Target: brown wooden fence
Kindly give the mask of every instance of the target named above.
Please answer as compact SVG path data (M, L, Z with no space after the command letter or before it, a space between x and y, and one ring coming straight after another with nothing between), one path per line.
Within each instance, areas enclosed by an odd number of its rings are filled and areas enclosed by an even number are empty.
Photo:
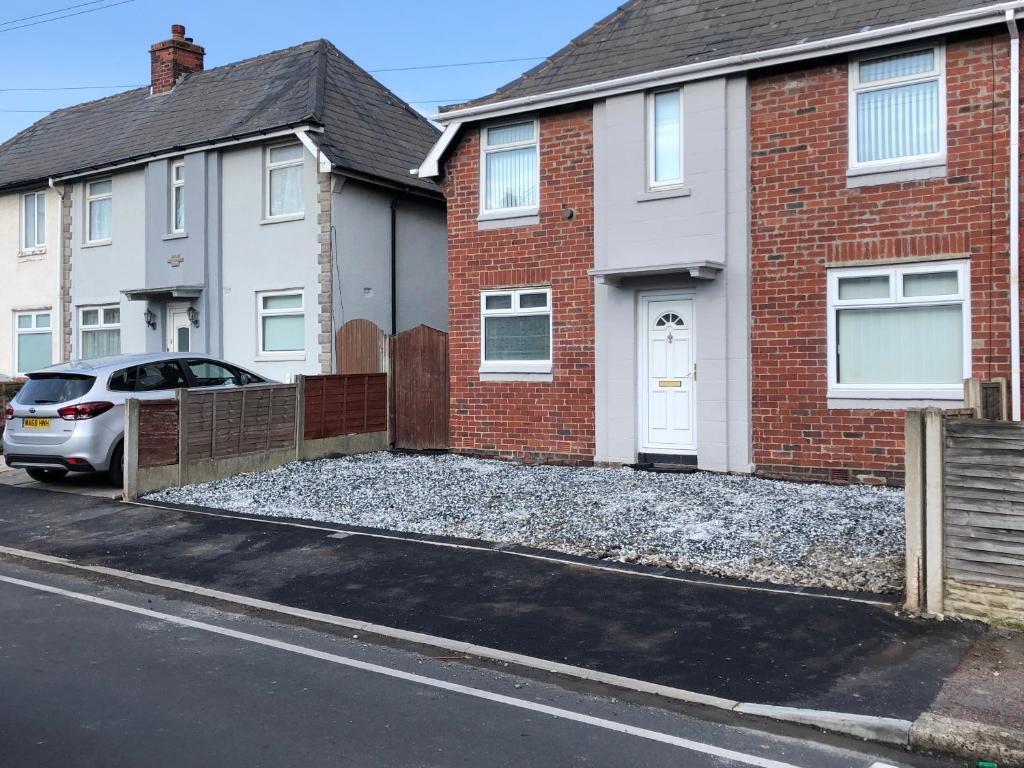
M382 373L336 376L312 376L304 378L304 439L322 439L339 435L387 431L387 375Z
M140 402L138 426L140 446L145 448L139 451L139 468L151 468L178 464L179 448L179 401L175 399L166 400L149 400Z
M391 369L393 416L393 443L396 448L415 450L447 449L449 445L449 385L448 342L446 333L424 325L420 325L391 338Z
M372 321L364 319L354 319L341 326L336 333L337 364L336 369L338 374L355 374L382 373L388 371L387 360L388 345L386 334Z
M294 385L271 385L263 387L215 390L192 390L183 392L182 403L184 434L185 461L226 458L279 449L294 449L296 444L296 398Z

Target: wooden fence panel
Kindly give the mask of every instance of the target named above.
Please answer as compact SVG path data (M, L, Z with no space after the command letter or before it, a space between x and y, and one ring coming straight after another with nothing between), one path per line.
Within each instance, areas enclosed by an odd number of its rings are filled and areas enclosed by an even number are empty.
M337 374L365 374L382 373L387 371L387 336L374 322L364 319L354 319L341 326L336 332Z
M449 444L449 408L448 341L446 333L421 324L392 338L390 356L394 425L394 444L396 448L415 450L448 449Z
M250 387L234 389L188 390L185 402L187 460L221 459L295 447L296 412L295 407L296 389L294 385L272 385L263 387Z
M138 467L149 468L174 465L178 463L179 447L179 405L177 399L139 401L139 445Z
M304 415L304 439L320 439L345 435L387 431L387 375L382 373L323 376L311 376L304 379L305 392Z

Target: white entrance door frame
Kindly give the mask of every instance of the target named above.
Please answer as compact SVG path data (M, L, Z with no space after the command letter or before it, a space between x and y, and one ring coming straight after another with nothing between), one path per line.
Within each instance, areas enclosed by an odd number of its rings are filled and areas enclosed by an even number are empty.
M194 351L192 341L192 325L188 318L187 313L190 302L177 302L167 304L165 312L165 347L167 352L187 352Z
M637 330L638 368L637 384L638 400L638 452L683 455L697 455L697 410L695 293L689 290L643 291L638 297ZM679 314L687 327L662 330L654 329L658 318L667 313ZM657 366L652 366L652 347L657 342L666 353ZM661 401L658 406L651 402L654 397ZM658 424L652 424L652 416L657 416Z

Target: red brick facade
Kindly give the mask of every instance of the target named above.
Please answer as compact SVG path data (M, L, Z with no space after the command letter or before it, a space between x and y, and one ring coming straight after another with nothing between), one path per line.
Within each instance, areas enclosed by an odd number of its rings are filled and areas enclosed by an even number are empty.
M902 482L903 412L891 410L830 410L827 405L827 331L826 266L970 255L973 373L978 379L1009 375L1008 244L1008 45L1005 35L946 41L948 173L944 178L855 188L847 188L848 94L846 58L754 75L751 80L752 407L754 459L758 474L839 481Z
M540 222L536 225L481 230L478 225L480 149L478 128L468 129L446 163L445 187L448 198L449 262L449 323L452 449L460 452L531 461L587 463L594 457L594 282L587 272L593 266L593 153L592 112L589 106L571 111L544 115L540 118ZM482 381L480 373L480 291L491 288L550 284L552 292L553 381Z

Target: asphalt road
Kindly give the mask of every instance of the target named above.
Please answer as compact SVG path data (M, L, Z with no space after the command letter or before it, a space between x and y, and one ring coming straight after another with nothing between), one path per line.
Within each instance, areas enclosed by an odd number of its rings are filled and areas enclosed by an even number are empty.
M867 768L878 762L888 765L953 766L865 745L819 742L703 720L677 712L559 687L554 683L422 655L411 649L383 647L306 627L276 623L268 617L237 614L116 583L0 559L0 764L5 768L157 766L475 766L760 766L764 768Z

